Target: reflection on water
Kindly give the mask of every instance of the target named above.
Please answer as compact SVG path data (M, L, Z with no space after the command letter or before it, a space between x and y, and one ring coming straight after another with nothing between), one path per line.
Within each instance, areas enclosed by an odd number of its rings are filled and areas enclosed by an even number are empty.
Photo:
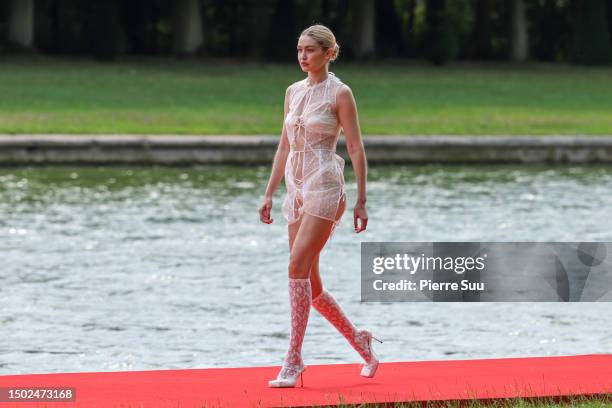
M194 168L76 168L64 167L0 169L0 252L3 262L0 271L0 374L279 365L287 348L289 313L286 285L288 250L285 221L280 212L284 189L282 183L274 198L273 225L260 224L258 214L270 167L251 168L210 166ZM446 166L431 165L415 167L370 167L368 181L368 231L357 235L352 231L352 208L356 194L354 173L347 167L346 175L349 206L335 235L321 255L321 273L327 289L333 292L357 325L370 328L385 344L375 344L383 361L399 361L599 353L612 353L612 335L601 328L609 326L610 303L410 303L360 304L360 241L612 241L612 169L604 167ZM313 310L303 349L306 364L359 362L359 356L337 332Z

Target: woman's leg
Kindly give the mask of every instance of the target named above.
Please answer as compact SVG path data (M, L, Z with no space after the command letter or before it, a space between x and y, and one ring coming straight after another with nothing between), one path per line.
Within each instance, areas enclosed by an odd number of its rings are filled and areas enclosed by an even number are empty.
M312 307L316 310L330 322L346 339L349 343L359 354L366 362L371 362L373 355L370 346L367 332L364 330L359 330L352 322L345 313L333 295L327 289L323 289L320 295L313 298Z
M301 217L300 224L291 248L288 275L289 300L291 308L291 328L289 346L282 368L276 380L269 381L269 385L273 387L293 386L299 374L304 370L304 366L301 355L301 350L312 302L312 291L309 273L312 266L330 235L333 223L327 220L304 213Z
M319 253L312 264L310 271L310 279L311 285L312 299L316 298L320 294L322 290L322 281L320 277L319 270ZM294 223L288 225L288 230L289 250L293 249L293 243L297 234L301 220L301 216L300 219Z
M304 212L301 217L300 224L291 249L288 273L289 278L298 279L302 279L309 278L312 265L319 255L330 235L333 223L331 221L320 218Z
M311 283L312 299L314 299L320 295L323 289L323 286L319 271L319 262L320 252L312 263L310 271L310 279ZM288 225L288 232L289 250L291 251L303 217L301 217L294 223ZM346 194L344 194L341 200L335 216L335 220L338 221L342 216L346 208Z
M312 306L334 326L347 340L351 345L361 356L367 362L371 361L373 356L369 343L366 332L358 330L344 312L332 294L323 287L319 273L319 257L318 254L310 269L310 278L312 289ZM289 229L289 240L291 249L299 226L299 221L291 226L297 226ZM346 207L346 195L344 195L337 212L335 219L339 221Z
M323 290L323 286L319 271L319 261L320 253L315 259L312 264L310 271L310 276L312 299L316 298L321 294ZM299 221L289 226L289 236L290 248L292 248L293 241L297 232L297 226L299 225Z

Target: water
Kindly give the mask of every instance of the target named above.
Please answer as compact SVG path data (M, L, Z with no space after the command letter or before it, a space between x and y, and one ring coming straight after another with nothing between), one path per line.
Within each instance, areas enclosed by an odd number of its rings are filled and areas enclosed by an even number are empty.
M0 169L0 370L1 374L258 366L281 364L288 343L287 264L289 257L286 224L279 211L285 187L281 184L274 198L273 225L260 224L258 212L270 167L245 168L210 166L194 168L79 168L63 167ZM612 167L443 166L432 165L415 167L370 167L368 181L368 231L354 234L351 214L357 189L351 168L346 171L349 204L337 231L320 256L321 278L358 326L370 328L385 344L374 344L382 361L402 361L612 353L612 334L604 328L609 326L611 307L610 303L360 303L360 241L612 241ZM313 310L303 348L305 364L356 363L361 358L335 330Z

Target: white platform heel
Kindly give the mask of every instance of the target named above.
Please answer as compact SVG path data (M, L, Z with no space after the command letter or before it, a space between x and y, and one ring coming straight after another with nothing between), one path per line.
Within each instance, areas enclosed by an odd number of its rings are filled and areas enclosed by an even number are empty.
M360 375L364 377L370 378L374 377L378 367L379 363L377 356L374 351L372 345L372 338L379 342L383 343L382 341L374 337L370 331L364 330L360 332L363 339L364 339L362 343L364 347L369 353L370 359L363 364L362 369Z
M379 365L379 361L372 348L372 338L382 343L382 341L373 337L371 333L367 330L358 330L344 312L333 295L324 288L322 291L312 302L313 307L333 325L347 340L350 344L366 362L361 371L362 376L370 378L374 376Z
M283 366L281 370L278 375L277 379L268 381L269 387L276 388L282 388L295 387L298 377L300 378L301 387L303 387L303 380L302 375L305 370L307 366L303 365L300 367L293 367Z
M294 387L297 382L297 378L300 377L302 388L303 382L302 374L306 368L302 360L301 351L303 341L305 334L311 306L311 284L309 278L299 279L289 278L288 286L289 290L289 301L291 309L291 328L289 344L289 348L281 369L276 379L268 381L269 387L276 388Z

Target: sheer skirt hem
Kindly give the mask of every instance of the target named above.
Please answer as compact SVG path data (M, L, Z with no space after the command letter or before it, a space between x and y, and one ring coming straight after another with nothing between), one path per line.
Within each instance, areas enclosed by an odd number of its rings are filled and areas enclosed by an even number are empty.
M285 215L287 221L287 225L291 225L294 224L300 220L302 215L305 213L324 220L332 222L332 230L331 228L329 239L331 239L346 210L346 208L337 220L325 217L321 215L313 213L307 210L305 210L303 206L298 209L299 214L296 219L290 221ZM343 185L338 201L337 200L336 212L337 214L338 209L343 198L346 202L346 192Z

